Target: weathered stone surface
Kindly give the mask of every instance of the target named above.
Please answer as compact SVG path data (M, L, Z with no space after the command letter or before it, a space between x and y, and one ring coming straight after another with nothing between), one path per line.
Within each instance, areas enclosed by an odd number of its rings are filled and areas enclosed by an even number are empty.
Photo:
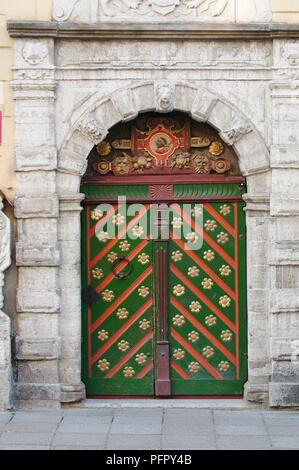
M269 405L272 407L292 407L299 406L299 387L298 383L270 383L269 386L270 398Z
M19 241L16 245L16 262L17 266L58 266L60 261L60 253L59 249L55 246L50 246L46 244L35 246L37 245L29 245Z
M16 346L16 356L18 360L34 361L47 360L51 360L59 358L61 351L61 346L59 338L44 338L40 339L34 338L19 337L17 336L15 340Z
M32 197L28 198L24 197L17 197L15 200L15 214L17 218L46 218L57 217L59 208L58 202L58 198L53 196L48 197L45 195L41 197Z

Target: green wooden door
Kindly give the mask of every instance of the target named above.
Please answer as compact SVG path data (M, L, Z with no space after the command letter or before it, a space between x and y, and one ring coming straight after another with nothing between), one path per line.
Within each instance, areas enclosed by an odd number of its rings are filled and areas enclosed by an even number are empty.
M158 239L153 239L152 229L155 225L151 219L153 215L150 203L138 207L128 204L120 211L115 204L107 205L107 211L99 212L96 204L86 205L82 215L83 236L82 241L82 268L83 310L82 328L83 376L88 395L227 395L242 394L246 375L246 327L245 220L242 202L207 202L201 203L199 199L185 205L179 202L168 203L168 236L158 234ZM115 228L116 232L113 238L107 238L107 233ZM109 189L105 187L105 197L109 196ZM111 189L111 199L115 194L115 187Z

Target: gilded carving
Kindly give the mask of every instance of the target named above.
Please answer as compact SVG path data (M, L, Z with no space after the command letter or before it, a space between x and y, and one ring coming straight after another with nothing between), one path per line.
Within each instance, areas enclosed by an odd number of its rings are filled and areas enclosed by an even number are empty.
M111 152L111 147L110 143L105 140L104 140L96 146L97 152L101 157L105 157L109 155Z

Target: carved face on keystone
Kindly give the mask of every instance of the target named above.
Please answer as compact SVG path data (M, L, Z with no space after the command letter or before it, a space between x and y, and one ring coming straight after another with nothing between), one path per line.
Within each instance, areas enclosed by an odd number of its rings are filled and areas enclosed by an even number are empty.
M159 108L166 111L171 110L172 108L173 92L170 86L165 84L166 85L161 85L158 87L157 94Z

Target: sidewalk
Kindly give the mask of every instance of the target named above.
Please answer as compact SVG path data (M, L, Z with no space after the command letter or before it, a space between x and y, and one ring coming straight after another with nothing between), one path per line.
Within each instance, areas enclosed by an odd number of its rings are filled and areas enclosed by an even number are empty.
M150 409L118 408L105 409L89 408L70 408L56 411L23 411L0 413L0 450L27 449L41 450L52 449L86 449L129 450L134 449L157 450L209 449L299 449L299 411L230 410L174 409Z

